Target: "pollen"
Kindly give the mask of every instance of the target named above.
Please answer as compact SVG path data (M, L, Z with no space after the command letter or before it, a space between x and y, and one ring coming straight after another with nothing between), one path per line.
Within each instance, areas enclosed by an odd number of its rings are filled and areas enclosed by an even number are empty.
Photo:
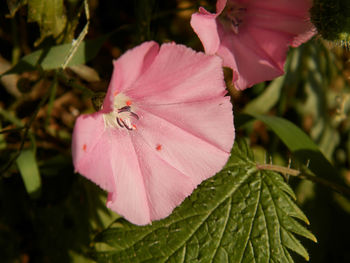
M156 149L157 151L161 151L162 149L162 145L158 144L157 143Z
M84 152L86 152L87 146L85 143L82 148Z
M129 107L132 103L132 101L128 100L126 102L127 107L128 105Z
M118 91L116 91L113 93L114 97L118 95Z

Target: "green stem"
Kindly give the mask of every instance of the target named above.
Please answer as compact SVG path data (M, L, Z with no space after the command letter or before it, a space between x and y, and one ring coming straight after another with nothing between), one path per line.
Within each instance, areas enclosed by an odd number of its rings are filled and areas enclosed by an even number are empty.
M37 106L35 111L30 118L29 121L25 124L24 129L23 135L21 141L20 146L16 153L8 162L4 167L4 168L0 170L0 175L4 174L13 164L17 159L21 153L23 149L25 142L26 138L29 136L33 145L34 151L35 149L35 140L33 134L30 133L30 128L36 117L40 109L45 103L49 96L50 92L48 92L42 99ZM16 120L17 118L13 119ZM0 113L2 113L1 110Z
M338 184L327 180L316 176L306 170L301 171L281 166L269 164L257 164L256 167L260 170L268 170L278 172L284 174L286 174L297 177L301 179L305 179L322 185L327 187L340 194L341 194L350 198L350 188Z

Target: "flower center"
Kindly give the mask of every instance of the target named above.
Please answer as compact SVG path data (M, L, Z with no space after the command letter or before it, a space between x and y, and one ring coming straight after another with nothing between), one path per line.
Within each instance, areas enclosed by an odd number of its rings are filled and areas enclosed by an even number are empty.
M139 120L139 116L135 112L135 107L132 102L128 97L121 93L120 94L116 94L114 98L113 111L105 114L103 114L104 122L106 127L124 129L130 130L131 131L136 129L135 121Z
M243 22L244 17L247 10L248 9L242 6L243 5L238 4L233 1L228 1L228 2L225 8L219 17L220 20L224 26L225 27L232 31L236 34L238 34L238 29L239 27Z

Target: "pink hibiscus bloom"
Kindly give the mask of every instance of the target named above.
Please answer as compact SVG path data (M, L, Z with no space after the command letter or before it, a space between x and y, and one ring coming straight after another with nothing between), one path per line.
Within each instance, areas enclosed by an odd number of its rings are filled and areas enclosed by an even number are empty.
M97 113L79 116L74 127L72 150L74 166L77 171L109 192L107 206L135 224L143 225L165 217L191 193L197 185L222 169L228 159L234 138L232 107L229 97L224 96L226 92L223 78L221 58L210 56L176 44L165 44L160 47L154 42L146 42L126 53L114 62L114 71L102 109Z
M263 81L270 80L284 73L284 65L289 44L295 47L311 38L316 32L310 21L308 11L312 4L312 0L218 0L216 5L217 13L211 14L203 8L200 8L199 12L192 15L191 21L191 25L203 44L206 53L211 54L216 54L223 58L224 66L231 68L233 71L233 81L237 89L242 90L255 84Z

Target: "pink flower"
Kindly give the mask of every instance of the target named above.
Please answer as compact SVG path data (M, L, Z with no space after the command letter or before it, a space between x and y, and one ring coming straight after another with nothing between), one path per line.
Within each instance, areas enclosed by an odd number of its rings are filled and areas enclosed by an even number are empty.
M201 41L207 54L216 54L223 58L224 66L231 68L233 71L233 81L237 89L242 90L255 84L263 81L270 80L285 73L283 69L288 49L288 45L295 47L308 40L315 34L315 30L310 21L308 11L312 4L312 0L218 0L216 5L217 13L211 14L203 8L200 8L199 12L192 15L191 21L191 25Z
M74 127L72 149L74 166L77 171L109 192L107 206L135 224L142 225L165 217L190 194L197 185L223 168L229 156L234 138L232 107L229 97L224 96L226 92L223 78L221 58L210 56L176 44L165 44L160 47L154 42L146 42L126 53L114 62L114 71L102 109L97 113L79 116Z

